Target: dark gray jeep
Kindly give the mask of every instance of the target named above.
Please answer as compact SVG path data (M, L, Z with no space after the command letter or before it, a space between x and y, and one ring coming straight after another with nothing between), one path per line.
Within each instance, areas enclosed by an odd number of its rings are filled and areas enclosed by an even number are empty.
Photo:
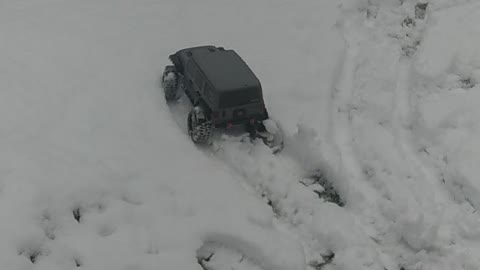
M173 65L166 66L162 76L162 84L167 102L176 101L184 92L193 106L188 116L188 131L194 143L205 143L209 142L213 129L224 128L228 129L237 126L244 126L252 137L261 137L267 145L274 147L283 144L280 132L277 125L270 119L264 102L261 83L250 68L234 50L227 50L222 47L208 46L199 46L180 50L168 57Z

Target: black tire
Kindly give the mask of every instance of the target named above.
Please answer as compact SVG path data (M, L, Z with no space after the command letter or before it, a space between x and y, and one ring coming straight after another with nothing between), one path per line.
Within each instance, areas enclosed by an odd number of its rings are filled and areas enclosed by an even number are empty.
M166 66L162 76L162 88L164 89L165 99L168 101L174 101L174 100L178 99L178 74L176 70L175 66Z
M197 144L207 144L209 141L212 133L213 127L212 123L206 119L199 119L196 114L195 109L196 108L193 108L188 115L188 129L189 135L190 135L193 142Z

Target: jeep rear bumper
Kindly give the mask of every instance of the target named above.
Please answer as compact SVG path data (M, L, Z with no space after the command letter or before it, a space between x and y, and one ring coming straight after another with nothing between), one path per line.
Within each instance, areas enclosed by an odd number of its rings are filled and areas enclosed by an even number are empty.
M213 124L215 128L230 128L234 126L246 125L253 124L256 122L264 120L268 118L264 115L252 115L254 116L239 118L231 119L227 121L218 122L214 122Z

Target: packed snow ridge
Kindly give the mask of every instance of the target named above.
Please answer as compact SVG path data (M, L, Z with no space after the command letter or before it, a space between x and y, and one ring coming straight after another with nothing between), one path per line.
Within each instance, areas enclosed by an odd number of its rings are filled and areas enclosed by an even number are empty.
M0 3L0 205L0 264L3 269L112 269L301 270L372 269L403 270L480 269L480 185L478 164L480 160L480 29L480 2L465 0L421 0L263 1L123 0L45 1L19 0ZM159 80L170 54L181 48L210 44L235 49L260 78L269 112L285 133L285 148L277 154L259 141L244 140L242 136L218 135L212 145L203 148L192 143L185 129L188 105L182 97L177 104L166 104Z

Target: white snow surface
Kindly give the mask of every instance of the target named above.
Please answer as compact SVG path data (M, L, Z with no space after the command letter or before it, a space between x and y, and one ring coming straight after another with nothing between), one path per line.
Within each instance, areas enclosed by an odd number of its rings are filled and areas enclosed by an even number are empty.
M480 160L480 34L480 4L475 1L355 0L331 1L249 0L237 1L151 0L20 0L0 2L0 263L2 269L110 269L133 270L156 269L202 269L196 256L215 250L207 270L248 269L281 270L306 269L443 270L480 269L480 185L478 164ZM188 105L183 97L175 107L166 104L159 82L164 66L169 64L167 56L184 47L210 44L235 49L261 79L268 111L285 134L285 149L276 155L259 140L254 142L228 135L218 137L210 147L194 146L185 130ZM342 207L317 196L327 189L317 183L308 187L300 181L320 170L346 204ZM416 3L428 3L425 18L415 17Z

